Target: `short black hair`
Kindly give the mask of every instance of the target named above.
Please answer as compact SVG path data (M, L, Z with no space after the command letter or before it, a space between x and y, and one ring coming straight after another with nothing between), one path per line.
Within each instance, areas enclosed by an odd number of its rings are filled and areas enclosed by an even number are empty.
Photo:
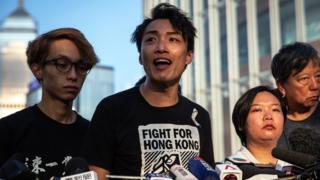
M250 89L243 94L236 103L233 110L232 117L233 124L237 134L239 137L243 146L246 146L246 134L245 127L250 108L254 99L258 93L263 92L268 92L275 96L278 100L279 100L283 115L284 119L286 119L287 111L286 104L284 100L281 95L280 91L276 89L274 89L268 86L258 86L251 89Z
M296 74L302 71L310 61L314 61L318 63L320 66L320 62L319 58L318 53L310 44L301 42L294 42L296 43L285 45L284 45L274 57L273 56L271 67L272 74L275 80L280 83L282 84L286 82L289 77L293 72Z
M139 25L136 28L132 35L131 41L136 44L139 54L141 51L141 46L144 32L148 25L153 21L159 19L168 19L172 25L174 29L182 33L184 40L186 40L188 45L187 50L193 52L194 50L194 39L196 35L196 29L193 25L190 19L179 9L175 6L168 3L160 3L155 7L153 8L151 18L147 18Z

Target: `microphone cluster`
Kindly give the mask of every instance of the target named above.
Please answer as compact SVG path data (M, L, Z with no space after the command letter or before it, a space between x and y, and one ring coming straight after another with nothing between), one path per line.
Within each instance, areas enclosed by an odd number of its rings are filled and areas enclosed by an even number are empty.
M37 180L39 179L35 174L31 172L27 166L23 163L25 158L25 156L19 153L16 153L0 167L0 180ZM87 180L97 180L97 174L93 171L89 171L89 168L88 164L84 159L80 158L72 158L66 165L65 170L64 168L65 173L65 176L61 177L51 177L50 180L80 180L78 179Z
M276 179L283 176L278 176L272 171L261 170L261 168L250 165L237 165L229 163L217 164L214 169L200 157L196 156L189 160L187 169L180 165L176 164L171 167L169 172L165 174L149 173L144 176L132 176L110 175L105 176L110 179L125 179L168 180L233 180L265 178L272 179ZM277 158L304 169L304 172L291 178L298 178L302 179L311 177L316 179L319 177L320 167L317 158L301 153L294 152L283 149L275 148L271 154ZM65 172L63 177L52 177L51 180L77 180L81 179L86 180L98 180L97 174L93 171L90 172L88 164L83 158L72 158L67 164L64 171ZM30 172L26 166L22 162L22 157L18 154L9 159L0 169L0 179L18 179L33 180L37 179L34 174Z
M180 165L176 164L172 166L167 174L161 174L149 173L145 176L127 176L111 175L107 175L107 178L114 179L136 179L159 180L221 180L242 180L242 172L236 165L230 164L221 164L217 165L215 169L212 167L201 158L197 156L189 160L188 165L188 169L187 169Z
M246 172L253 172L253 174L249 176L244 176L245 177L258 177L256 174L260 175L264 173L260 171L252 171L252 166L248 169L244 168L246 166L241 166L241 168L233 164L226 163L224 164L217 164L215 168L212 167L202 159L199 157L195 157L189 160L187 169L182 166L177 164L172 166L169 173L165 174L149 173L145 176L129 176L107 175L108 178L113 179L136 179L159 180L220 180L239 180L243 179L243 169ZM35 180L38 178L22 163L24 158L21 154L16 154L5 163L0 169L0 179L10 179L14 180L16 179ZM275 149L273 152L275 157L279 158L303 168L306 168L306 173L300 175L299 177L320 177L313 173L320 169L316 159L308 156L309 155L294 154L281 149ZM97 174L93 171L89 171L88 164L84 159L78 158L72 158L67 164L64 171L65 172L63 177L52 177L51 180L76 180L80 179L87 180L98 180ZM260 177L266 177L265 175Z

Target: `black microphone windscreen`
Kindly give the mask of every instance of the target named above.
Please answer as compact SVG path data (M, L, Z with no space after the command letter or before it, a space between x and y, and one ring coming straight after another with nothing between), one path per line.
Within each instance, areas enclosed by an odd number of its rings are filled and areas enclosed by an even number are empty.
M277 170L273 167L258 167L254 165L250 164L238 164L239 169L241 169L243 173L243 179L247 179L255 175L263 174L278 175L278 177L284 177L286 176L285 172L284 172Z
M316 158L320 159L320 134L315 131L314 129L306 128L297 128L291 132L288 139L289 143L289 147L294 151L312 155L318 157Z
M30 171L24 163L25 156L23 154L17 153L13 155L1 166L0 171L0 178L15 180L18 179L24 179L26 180L35 179L35 175Z
M19 153L17 153L13 154L5 163L3 163L2 167L6 165L5 164L12 162L14 160L21 162L24 162L25 160L25 156L23 154Z
M89 166L87 162L83 158L77 157L73 157L73 158L69 160L70 161L66 164L65 171L65 176L67 176L76 174L89 171Z
M302 168L306 168L314 164L317 160L317 158L311 155L298 152L292 151L282 148L279 148L277 147L272 150L272 154L274 157L287 162L291 164L295 165Z

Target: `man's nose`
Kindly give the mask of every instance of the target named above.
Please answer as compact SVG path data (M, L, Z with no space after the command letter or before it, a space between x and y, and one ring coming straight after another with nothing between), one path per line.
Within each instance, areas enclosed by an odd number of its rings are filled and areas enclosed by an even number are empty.
M312 77L311 80L310 87L309 85L310 89L315 90L319 89L319 82L318 77Z
M156 52L160 53L167 52L167 44L166 40L162 39L160 39L157 44L156 51Z
M71 68L70 69L67 74L68 79L72 79L73 80L77 79L77 70L75 64L72 64Z

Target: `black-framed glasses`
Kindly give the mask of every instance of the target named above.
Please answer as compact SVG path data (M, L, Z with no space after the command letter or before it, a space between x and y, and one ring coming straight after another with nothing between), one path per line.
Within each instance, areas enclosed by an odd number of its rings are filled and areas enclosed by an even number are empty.
M48 64L55 65L56 69L61 72L66 73L70 71L73 65L75 68L77 73L78 73L81 75L87 75L90 71L92 67L92 65L84 62L83 60L80 60L76 62L72 62L69 58L65 57L59 57L55 58L52 59L48 60L47 60L43 62L43 66Z

